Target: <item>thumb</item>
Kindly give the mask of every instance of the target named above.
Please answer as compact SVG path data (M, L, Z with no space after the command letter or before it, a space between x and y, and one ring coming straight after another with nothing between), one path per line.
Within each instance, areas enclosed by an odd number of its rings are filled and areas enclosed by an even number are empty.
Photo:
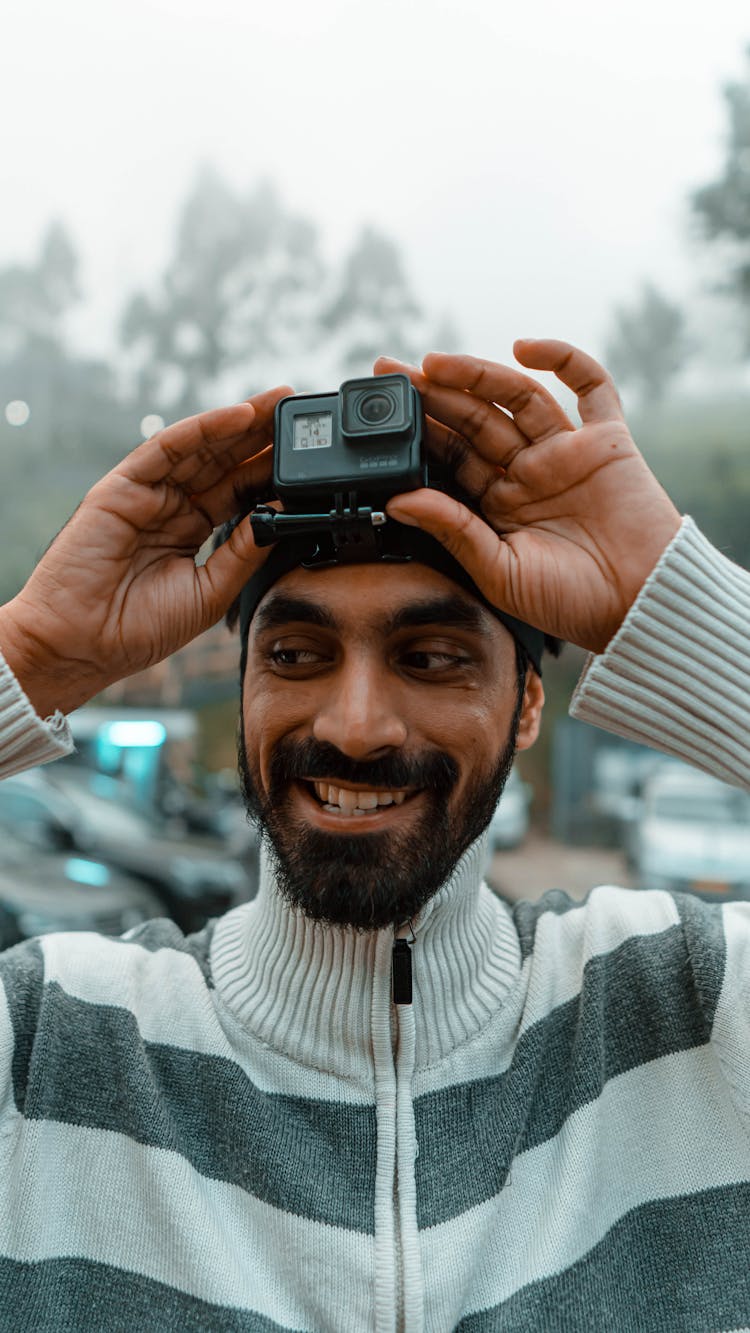
M488 600L500 609L512 614L519 614L509 596L511 549L486 522L453 497L431 489L422 489L399 496L387 502L386 513L399 522L420 528L434 536L466 570Z
M217 547L199 571L203 578L207 614L213 622L225 614L229 607L255 572L266 560L272 547L256 547L249 514L233 529L227 540Z

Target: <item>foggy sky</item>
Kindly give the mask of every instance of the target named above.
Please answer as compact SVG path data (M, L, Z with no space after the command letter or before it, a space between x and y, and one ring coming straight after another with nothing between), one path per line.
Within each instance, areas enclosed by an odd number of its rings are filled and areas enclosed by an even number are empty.
M747 0L723 0L687 7L683 0L507 4L469 0L384 0L375 7L337 0L283 0L271 6L228 0L133 0L114 6L95 0L6 0L0 56L2 135L0 262L31 258L45 224L55 216L65 221L83 255L87 305L77 318L77 337L93 349L112 340L117 312L133 286L153 282L167 254L177 211L199 163L211 162L238 188L266 175L276 180L287 203L317 220L330 253L350 241L359 225L372 220L399 240L418 296L434 310L453 314L467 350L507 360L514 336L561 336L601 353L611 311L649 277L675 298L693 302L705 264L689 235L686 194L719 172L725 123L720 85L742 75L750 22Z

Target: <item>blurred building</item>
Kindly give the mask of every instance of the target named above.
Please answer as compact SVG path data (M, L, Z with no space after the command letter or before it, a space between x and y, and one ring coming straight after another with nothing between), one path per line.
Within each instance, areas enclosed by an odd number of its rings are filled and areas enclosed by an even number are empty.
M99 702L108 706L125 705L133 707L192 708L216 701L238 697L240 648L238 634L228 632L222 621L161 663L113 684L101 696Z

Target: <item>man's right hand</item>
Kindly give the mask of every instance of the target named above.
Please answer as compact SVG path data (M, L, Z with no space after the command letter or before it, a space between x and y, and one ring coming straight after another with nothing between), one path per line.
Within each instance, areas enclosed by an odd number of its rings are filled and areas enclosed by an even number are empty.
M285 387L267 391L239 404L198 415L167 427L139 446L88 492L78 509L52 543L19 595L0 610L0 648L40 716L72 710L113 682L162 660L218 621L268 553L255 547L248 517L201 567L194 559L214 528L237 513L239 494L246 488L263 486L270 478L274 406L290 389Z

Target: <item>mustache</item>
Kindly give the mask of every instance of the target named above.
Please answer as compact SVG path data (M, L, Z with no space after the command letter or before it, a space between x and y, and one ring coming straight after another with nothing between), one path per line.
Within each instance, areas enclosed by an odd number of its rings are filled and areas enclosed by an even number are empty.
M270 797L276 796L287 783L301 778L338 779L356 786L380 789L413 787L431 789L441 795L447 795L459 779L458 765L448 754L438 751L411 757L397 753L369 761L358 761L344 754L334 745L309 737L299 741L290 738L279 741L269 764Z

